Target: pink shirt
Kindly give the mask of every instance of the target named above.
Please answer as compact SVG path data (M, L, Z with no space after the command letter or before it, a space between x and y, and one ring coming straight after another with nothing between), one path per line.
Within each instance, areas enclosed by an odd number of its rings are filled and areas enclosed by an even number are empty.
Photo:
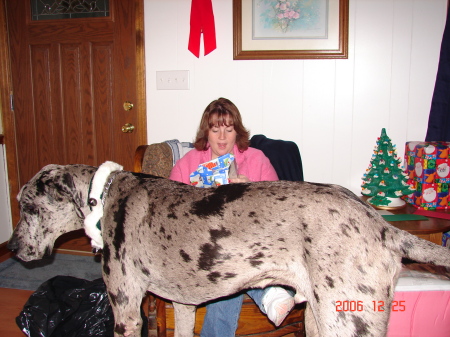
M261 150L249 147L245 152L239 152L236 144L233 150L233 154L235 157L235 161L238 174L246 175L250 181L274 181L279 180L275 170L268 159ZM178 160L171 172L169 179L189 184L190 182L189 175L197 169L199 164L206 162L211 160L212 156L211 147L207 151L199 151L195 149L190 151L179 160Z

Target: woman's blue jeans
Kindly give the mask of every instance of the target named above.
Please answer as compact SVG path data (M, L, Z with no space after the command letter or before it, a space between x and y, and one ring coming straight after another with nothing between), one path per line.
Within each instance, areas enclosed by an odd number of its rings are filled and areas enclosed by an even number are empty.
M200 336L203 337L234 337L237 327L244 296L243 293L235 296L209 303L206 307L207 309ZM263 313L265 313L262 304L262 299L265 293L266 289L252 289L247 291L247 293L255 302Z

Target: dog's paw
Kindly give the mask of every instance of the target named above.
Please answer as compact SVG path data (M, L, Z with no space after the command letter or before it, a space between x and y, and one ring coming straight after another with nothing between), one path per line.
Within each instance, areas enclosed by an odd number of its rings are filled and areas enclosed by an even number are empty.
M138 323L129 322L129 324L119 323L121 324L116 324L114 331L115 331L115 337L140 337L142 328L140 324Z

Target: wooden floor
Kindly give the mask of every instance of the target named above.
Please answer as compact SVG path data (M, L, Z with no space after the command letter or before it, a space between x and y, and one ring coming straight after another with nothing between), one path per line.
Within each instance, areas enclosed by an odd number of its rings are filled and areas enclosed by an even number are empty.
M18 316L26 302L33 292L29 290L12 289L6 288L0 288L0 336L17 337L22 337L26 335L20 330L15 321L16 317ZM7 249L5 244L0 246L0 263L14 256L14 254Z
M19 328L15 321L16 317L19 315L28 299L34 291L16 289L0 288L0 337L22 337L26 336ZM55 252L60 253L80 255L92 255L92 248L88 238L84 235L83 230L66 234L59 238L55 244ZM7 249L5 244L0 244L0 263L14 256L14 254Z
M15 320L21 311L24 305L27 301L33 291L25 290L14 289L0 288L0 336L17 337L24 337L25 335L19 328L16 323Z

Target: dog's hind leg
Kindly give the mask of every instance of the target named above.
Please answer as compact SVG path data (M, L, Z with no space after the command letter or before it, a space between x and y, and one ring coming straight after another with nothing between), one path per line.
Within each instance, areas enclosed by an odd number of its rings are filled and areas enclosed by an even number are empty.
M312 310L310 304L306 304L305 315L305 331L307 336L310 337L320 337L316 320Z
M175 333L174 337L194 337L195 316L196 312L196 307L192 305L186 305L174 302L173 303L175 318Z

